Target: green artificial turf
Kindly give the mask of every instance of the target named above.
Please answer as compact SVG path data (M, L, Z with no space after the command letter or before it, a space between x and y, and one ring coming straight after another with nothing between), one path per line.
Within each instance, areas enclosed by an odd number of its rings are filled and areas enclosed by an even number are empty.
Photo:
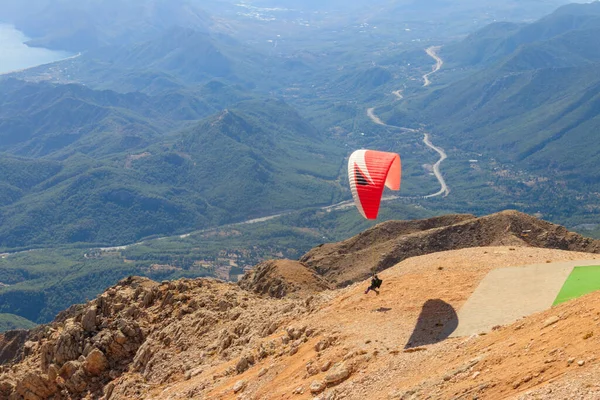
M575 267L565 282L554 302L553 305L559 304L569 300L577 298L600 289L600 266L585 266L581 267Z

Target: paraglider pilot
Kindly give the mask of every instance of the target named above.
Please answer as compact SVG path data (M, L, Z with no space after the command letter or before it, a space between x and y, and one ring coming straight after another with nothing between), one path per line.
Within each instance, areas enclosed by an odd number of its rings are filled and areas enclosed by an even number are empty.
M379 277L375 274L372 278L371 280L371 284L367 289L365 292L365 294L369 294L367 293L372 290L375 291L376 294L379 295L379 291L376 289L379 289L382 283L382 280L378 278Z

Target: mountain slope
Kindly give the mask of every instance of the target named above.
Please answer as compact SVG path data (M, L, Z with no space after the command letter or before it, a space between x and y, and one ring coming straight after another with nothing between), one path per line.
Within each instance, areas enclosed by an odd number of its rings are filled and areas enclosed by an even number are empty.
M457 67L475 67L469 76L439 88L421 98L413 99L398 107L400 116L408 110L418 113L437 131L444 133L443 141L460 143L463 149L478 152L495 159L516 163L518 167L566 181L571 189L589 191L589 185L596 185L600 174L594 160L599 150L592 133L598 129L600 111L598 98L600 54L596 42L600 29L600 7L598 3L565 6L550 16L530 25L495 25L475 34L457 46L448 46L443 55Z
M184 122L199 120L216 111L210 104L210 97L203 98L191 92L179 91L164 93L159 96L150 96L140 93L119 94L113 91L95 91L80 85L55 85L44 83L35 84L11 79L0 82L0 152L35 158L49 156L56 158L64 158L75 153L83 153L98 157L142 148L166 133L181 126Z
M408 258L448 250L484 246L526 246L561 249L594 253L600 253L600 241L587 238L568 231L564 227L546 222L515 211L504 211L499 213L479 218L468 215L449 215L421 221L393 221L385 222L343 242L323 245L312 250L300 258L301 262L314 269L330 283L341 288L358 280L366 279L370 274L384 270Z
M0 332L10 331L17 330L29 330L35 328L36 324L26 319L16 315L10 314L0 314Z
M207 78L227 77L232 75L233 61L221 52L219 43L210 34L189 29L173 28L154 40L140 44L103 49L100 59L110 62L113 68L134 69L147 69L165 72L189 81L197 82Z
M600 6L596 3L589 4L572 4L561 7L553 13L531 24L520 24L505 22L493 23L473 33L461 42L447 46L442 53L450 64L457 64L461 66L482 65L492 65L503 60L523 46L540 44L550 40L572 34L576 31L596 30L600 22ZM589 50L594 51L594 46L590 46Z
M272 100L253 100L239 103L236 107L200 122L180 133L147 136L146 141L154 141L134 154L120 141L94 131L55 154L64 155L64 159L54 162L16 158L0 154L0 158L10 174L0 177L0 183L7 189L1 197L4 206L0 210L0 247L13 247L72 242L130 243L147 236L201 228L292 209L329 204L341 198L341 189L336 179L344 156L338 146L321 138L318 132L285 103ZM36 149L37 144L51 142L52 135L40 130L40 138L31 138L29 148ZM50 167L37 179L19 170L22 166L34 170L42 170L46 166ZM118 100L138 96L149 99L139 94L123 95L101 92L99 96L113 96ZM115 107L92 106L113 114ZM181 114L179 99L175 98L173 110ZM145 143L133 142L133 149ZM90 157L99 154L105 155L101 159ZM96 148L93 143L100 143L105 147ZM39 229L40 221L44 221L44 229ZM53 125L41 126L52 131ZM22 144L14 149L27 149ZM87 122L88 113L81 116ZM22 138L12 133L11 138ZM117 128L117 137L123 133Z
M92 49L77 57L11 74L15 78L31 81L43 81L48 80L58 83L80 83L95 89L108 89L122 93L137 91L154 94L186 88L190 89L200 84L206 84L216 79L253 88L259 85L269 88L273 87L271 71L274 67L266 61L266 55L246 44L226 35L177 26L173 26L155 35L147 35L137 42L123 41ZM285 74L280 80L285 79Z
M592 398L599 393L594 383L598 368L594 360L600 350L592 332L600 305L597 292L484 334L463 339L436 335L453 324L452 313L461 307L489 271L521 264L592 258L590 254L534 248L483 247L437 253L408 259L381 273L384 283L380 296L364 296L365 281L342 290L328 291L303 299L261 297L236 286L211 280L186 280L158 283L136 277L123 280L93 301L62 312L52 324L19 336L11 332L0 336L0 354L5 354L4 362L17 363L18 368L4 367L0 388L4 396L27 394L35 400L63 391L73 397L109 397L113 399L170 399L190 398L233 399L242 396L262 398L309 399L318 396L353 399L383 399L430 395L440 398L462 397L495 398ZM409 343L419 343L419 347L404 347ZM546 326L552 317L554 325Z
M282 101L255 102L249 101L240 103L233 110L227 110L183 134L174 149L187 154L194 163L193 168L181 173L181 178L185 179L204 196L210 204L218 204L229 211L229 218L239 218L243 215L257 215L275 212L277 206L297 208L328 203L337 196L340 190L336 182L339 165L343 157L340 150L319 138L318 132ZM154 162L153 157L141 160L140 165Z

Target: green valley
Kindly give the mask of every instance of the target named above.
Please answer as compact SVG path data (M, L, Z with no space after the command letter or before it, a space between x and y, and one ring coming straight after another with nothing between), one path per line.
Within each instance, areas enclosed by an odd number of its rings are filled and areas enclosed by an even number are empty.
M250 2L178 0L132 1L112 20L105 14L114 2L60 0L53 9L48 0L35 0L29 13L10 0L0 13L0 20L11 23L32 37L30 45L82 52L73 58L0 77L0 313L17 315L35 323L48 322L58 311L93 297L126 275L143 275L157 280L205 276L233 279L266 258L297 258L319 243L344 239L372 225L351 208L326 208L352 199L347 183L346 159L353 150L367 147L401 154L403 181L399 198L384 203L379 220L423 218L448 212L486 214L512 207L596 236L600 230L600 201L594 135L599 121L600 53L596 44L600 26L599 3L566 6L541 19L564 1L461 2L460 6L446 1L308 2L302 5L272 0ZM440 169L451 190L447 197L423 198L440 190L433 166L441 156L423 141L424 133L448 154ZM424 50L439 45L443 68L429 76L432 85L423 86L436 61ZM28 326L7 315L12 327ZM389 126L375 124L369 110Z

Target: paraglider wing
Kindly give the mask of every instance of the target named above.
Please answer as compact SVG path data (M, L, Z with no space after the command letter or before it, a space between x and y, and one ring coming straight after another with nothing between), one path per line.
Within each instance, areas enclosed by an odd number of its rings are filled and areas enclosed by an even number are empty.
M393 190L399 190L401 179L401 162L399 154L369 150L357 150L350 156L348 166L348 171L350 186L356 206L363 216L368 219L376 219L377 217L383 192L385 186Z

